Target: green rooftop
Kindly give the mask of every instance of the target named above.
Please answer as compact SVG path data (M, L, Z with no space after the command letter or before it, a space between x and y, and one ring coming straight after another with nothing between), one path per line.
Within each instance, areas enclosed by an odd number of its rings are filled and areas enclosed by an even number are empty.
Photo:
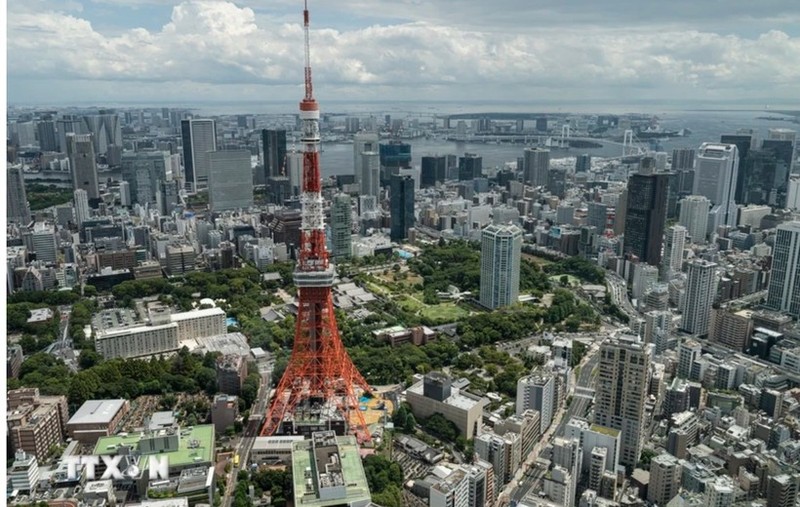
M620 431L615 429L602 426L594 424L590 428L591 431L615 438L620 434Z
M313 490L305 495L306 487L305 472L307 468L311 468L313 476L316 473L311 440L306 440L293 443L292 448L292 472L294 488L294 507L326 507L342 505L348 505L354 502L365 501L369 502L371 498L364 470L355 437L351 436L338 436L336 439L338 446L346 492L344 497L321 500L316 485L316 480L312 480Z
M153 453L142 452L143 457L151 454L168 455L170 468L191 465L197 463L213 463L214 447L214 425L197 425L197 426L181 428L178 432L180 436L178 450L169 452ZM121 434L99 438L94 451L95 455L112 455L117 453L117 448L122 445L129 446L133 449L138 449L140 440L144 437L138 433ZM139 467L144 471L148 465L148 460L142 459ZM198 445L193 447L189 447L195 440ZM149 435L145 434L144 439Z

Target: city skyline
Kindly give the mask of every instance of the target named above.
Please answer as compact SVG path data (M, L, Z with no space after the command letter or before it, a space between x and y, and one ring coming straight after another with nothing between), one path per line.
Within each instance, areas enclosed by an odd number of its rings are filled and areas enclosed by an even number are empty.
M772 1L754 14L745 2L732 2L724 12L686 1L673 12L640 8L628 1L558 7L505 0L499 3L470 2L455 8L448 2L413 6L388 2L368 3L351 0L321 7L311 38L317 50L312 61L317 76L328 84L320 93L321 100L515 100L559 103L588 100L636 104L648 102L787 104L796 101L800 68L785 63L800 58L800 8L787 1ZM105 101L295 101L302 83L301 66L302 29L293 13L299 2L282 1L263 6L251 0L162 2L143 0L102 0L85 5L41 0L8 6L8 99L11 104L62 104L101 99ZM53 86L52 76L59 76L58 86Z

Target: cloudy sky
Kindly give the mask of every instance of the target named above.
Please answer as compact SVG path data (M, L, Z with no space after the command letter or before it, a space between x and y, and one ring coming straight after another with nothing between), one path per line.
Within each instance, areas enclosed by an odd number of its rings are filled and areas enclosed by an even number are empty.
M317 95L320 100L365 101L421 100L481 100L544 103L665 103L796 104L800 102L800 0L558 0L312 0L312 59ZM301 0L15 0L8 2L8 104L48 104L138 102L296 101L302 93Z

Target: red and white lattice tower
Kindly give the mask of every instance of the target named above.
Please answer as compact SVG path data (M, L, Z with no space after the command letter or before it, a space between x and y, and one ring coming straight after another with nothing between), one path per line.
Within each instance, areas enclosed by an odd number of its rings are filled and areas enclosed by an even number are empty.
M305 62L305 95L300 104L300 117L303 127L301 143L303 147L302 192L301 196L302 214L300 254L294 277L299 296L299 305L292 354L267 412L261 435L286 434L297 434L319 429L342 429L354 434L360 442L369 441L370 435L362 413L359 409L359 391L369 393L369 386L355 367L341 341L335 316L331 289L334 279L334 268L329 259L325 237L323 199L321 193L319 107L313 96L309 43L309 12L306 4L304 10Z

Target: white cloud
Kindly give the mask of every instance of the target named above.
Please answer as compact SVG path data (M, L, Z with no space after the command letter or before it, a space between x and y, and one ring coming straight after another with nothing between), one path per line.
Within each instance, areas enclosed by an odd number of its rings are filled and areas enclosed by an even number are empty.
M349 99L488 99L531 98L561 100L602 98L639 99L724 99L769 98L795 100L800 94L800 39L774 29L752 38L693 30L611 29L607 28L565 27L532 30L525 33L471 30L421 21L345 30L319 29L312 31L312 62L319 96ZM52 94L62 94L65 101L96 97L92 89L118 95L108 100L132 100L171 97L230 100L242 97L297 98L302 72L302 31L299 24L279 24L227 1L192 0L177 4L160 30L131 29L112 35L98 33L74 6L72 13L18 9L8 12L8 60L10 101L34 101L37 87L14 85L47 80ZM82 87L57 85L66 81L81 81Z

